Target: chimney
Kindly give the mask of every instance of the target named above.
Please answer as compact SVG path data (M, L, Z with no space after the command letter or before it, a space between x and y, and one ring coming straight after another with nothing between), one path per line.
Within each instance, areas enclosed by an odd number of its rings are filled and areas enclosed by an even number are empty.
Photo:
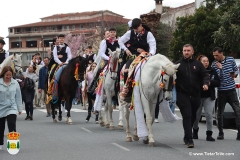
M162 6L162 1L164 0L155 0L156 3L154 4L156 5L155 12L162 14L163 9Z

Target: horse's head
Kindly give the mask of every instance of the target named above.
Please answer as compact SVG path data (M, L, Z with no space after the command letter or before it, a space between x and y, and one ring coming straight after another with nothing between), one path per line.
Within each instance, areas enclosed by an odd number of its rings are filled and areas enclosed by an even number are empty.
M23 72L22 67L22 59L21 58L22 54L18 55L19 54L14 53L12 58L14 59L12 59L14 64L14 69L15 69L17 73L22 73Z
M78 77L80 81L83 81L85 77L84 78L85 74L87 65L87 59L81 56L77 56L79 57L76 57L76 63L80 64L79 65L78 73Z
M117 79L118 63L119 56L121 53L121 51L118 47L115 52L114 50L113 52L109 49L108 48L109 52L109 56L110 54L109 59L110 57L109 61L109 65L108 63L110 71L111 75L111 77L114 81L115 80Z
M160 73L161 79L160 77L161 82L160 86L163 90L164 94L163 95L166 100L168 100L172 99L172 91L176 78L176 74L177 68L178 68L180 64L175 65L177 64L170 63L170 64L165 65L167 66L162 67L161 74Z

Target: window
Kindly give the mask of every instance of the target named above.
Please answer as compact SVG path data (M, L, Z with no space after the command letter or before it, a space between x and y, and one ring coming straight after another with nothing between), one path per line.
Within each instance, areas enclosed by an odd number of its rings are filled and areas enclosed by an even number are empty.
M80 24L80 29L83 29L83 24Z
M49 31L51 32L52 31L52 27L49 27Z
M52 30L55 31L55 27L52 27Z
M28 53L27 56L27 60L30 61L32 60L32 57L36 54L34 53Z
M11 29L10 27L9 32L12 33L13 31L12 27Z
M75 25L72 25L72 30L75 30Z
M37 40L32 40L30 41L26 41L26 47L30 48L35 47L37 47Z
M37 28L34 28L34 32L37 32Z
M46 32L50 31L49 30L49 27L46 27Z
M69 30L69 26L66 26L66 30L68 31Z
M21 48L22 44L22 42L11 42L11 48Z
M89 23L89 27L91 30L92 26L92 25L93 24Z
M40 32L44 31L43 30L42 26L41 28L40 26Z
M26 32L29 33L31 32L31 28L26 28Z

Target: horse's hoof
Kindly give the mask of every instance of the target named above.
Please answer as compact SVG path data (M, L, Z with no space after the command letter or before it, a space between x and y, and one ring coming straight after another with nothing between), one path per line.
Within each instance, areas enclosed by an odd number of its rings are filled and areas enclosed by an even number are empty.
M86 120L86 124L87 123L90 121Z
M62 121L62 117L58 117L58 120L61 121Z
M53 122L56 123L58 121L55 119L53 119Z
M72 122L68 122L69 126L70 125L74 124Z
M123 126L122 125L118 125L118 129L123 130Z
M106 126L104 124L104 122L100 122L100 126L102 127Z
M109 128L110 126L110 124L106 124L106 128Z
M145 140L143 140L144 145L145 144L149 144L149 140L147 139Z
M114 130L116 128L114 126L110 126L110 130Z
M149 143L149 147L155 147L156 146L155 142L149 142L148 145Z
M137 135L133 135L134 142L135 141L139 141L139 137Z
M73 123L71 119L72 118L68 118L68 124L71 124L69 125L73 124Z
M132 138L130 137L126 137L126 142L132 142Z
M83 110L86 110L86 108L83 108Z

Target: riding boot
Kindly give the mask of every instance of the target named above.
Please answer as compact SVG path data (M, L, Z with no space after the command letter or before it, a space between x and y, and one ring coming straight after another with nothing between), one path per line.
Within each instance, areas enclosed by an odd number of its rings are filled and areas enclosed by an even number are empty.
M192 134L193 138L194 139L198 139L198 134L199 128L195 129L193 127L193 136Z
M206 131L206 136L207 134L206 140L209 141L214 141L216 140L212 137L212 133L214 132L210 131Z
M93 80L88 90L88 93L93 94L95 90L97 87L98 78L100 74L101 70L99 69L97 73L96 74L96 75Z

